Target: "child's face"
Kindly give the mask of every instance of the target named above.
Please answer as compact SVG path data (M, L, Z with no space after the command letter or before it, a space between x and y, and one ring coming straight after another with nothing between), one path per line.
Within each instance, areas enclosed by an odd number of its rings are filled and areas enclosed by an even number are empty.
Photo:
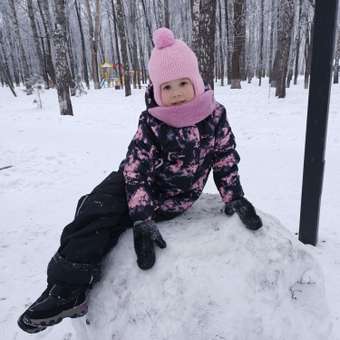
M165 106L179 105L192 100L195 95L194 88L190 79L186 78L181 78L161 84L161 96L162 104Z

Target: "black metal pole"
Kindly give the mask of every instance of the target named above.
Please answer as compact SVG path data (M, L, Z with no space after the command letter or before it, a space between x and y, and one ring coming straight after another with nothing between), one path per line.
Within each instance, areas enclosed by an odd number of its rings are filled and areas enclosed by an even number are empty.
M335 35L338 4L338 0L316 0L315 4L314 27L311 73L309 93L306 138L302 192L300 219L299 240L306 244L316 245L317 241L319 217L323 178L324 166L324 158L326 141L329 103Z

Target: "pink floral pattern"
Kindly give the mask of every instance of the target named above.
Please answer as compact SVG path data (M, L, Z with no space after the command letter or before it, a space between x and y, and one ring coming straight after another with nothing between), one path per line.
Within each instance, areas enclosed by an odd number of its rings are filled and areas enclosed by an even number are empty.
M126 186L126 191L130 215L133 220L143 220L153 218L158 211L165 212L183 212L191 207L193 203L197 200L202 192L211 169L213 169L214 180L224 202L227 203L236 198L244 195L239 178L237 165L240 159L235 147L236 147L234 136L227 120L225 107L218 103L212 114L193 126L181 128L175 128L168 125L149 114L147 110L141 114L137 131L129 146L126 158L121 162L120 167L124 175Z

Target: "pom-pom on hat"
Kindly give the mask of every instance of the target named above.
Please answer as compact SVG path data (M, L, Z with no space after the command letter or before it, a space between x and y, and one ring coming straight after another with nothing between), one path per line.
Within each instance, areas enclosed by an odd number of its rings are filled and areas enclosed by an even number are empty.
M162 106L161 94L160 87L163 83L177 79L184 78L189 78L194 86L195 96L201 95L204 91L204 84L201 76L199 70L197 58L193 51L182 41L175 38L173 32L167 28L163 27L153 32L153 41L155 45L148 64L149 75L153 85L154 94L155 100L158 105Z

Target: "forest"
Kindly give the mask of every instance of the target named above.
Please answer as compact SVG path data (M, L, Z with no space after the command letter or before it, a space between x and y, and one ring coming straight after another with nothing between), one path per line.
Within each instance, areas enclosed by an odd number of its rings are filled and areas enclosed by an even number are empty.
M147 64L153 46L152 33L155 29L164 26L170 28L178 38L183 40L196 52L203 80L213 88L215 83L235 89L241 89L241 81L256 82L261 86L263 78L268 77L270 86L275 88L275 95L279 98L286 97L286 88L296 83L299 75L304 76L304 87L308 89L311 64L314 6L313 0L135 0L0 0L0 84L9 88L16 96L16 87L23 85L27 94L31 94L36 87L57 88L61 114L72 114L71 97L92 87L96 89L109 86L116 90L124 90L125 97L131 95L131 88L141 88L148 80ZM340 34L335 43L333 82L338 83L338 68L340 56Z

